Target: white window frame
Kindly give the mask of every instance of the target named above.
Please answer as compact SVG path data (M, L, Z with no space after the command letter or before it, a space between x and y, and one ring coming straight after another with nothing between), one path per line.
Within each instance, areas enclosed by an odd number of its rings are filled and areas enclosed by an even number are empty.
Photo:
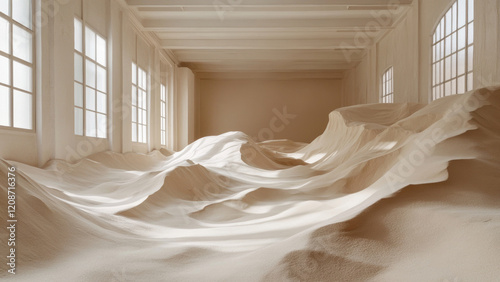
M75 61L78 55L82 60L82 80L78 81L76 73L74 79L74 135L103 139L108 138L108 105L109 101L108 88L108 68L107 39L90 26L84 20L74 17L75 27L78 21L81 25L81 51L77 49L76 42L74 47ZM95 34L95 58L90 57L86 48L87 33L91 32ZM94 80L93 85L89 84L89 79L87 70L87 63L95 65ZM104 60L99 60L98 55L98 39L103 40L104 44L105 56ZM77 116L81 110L82 126L82 131L77 133ZM105 78L101 83L101 87L99 87L98 70L103 70ZM92 114L94 117L94 130L88 126L89 118ZM90 107L89 99L91 96L87 96L87 91L94 93L93 98L93 108ZM77 101L77 91L81 89L81 103ZM103 101L98 98L104 96ZM75 31L75 42L77 35ZM76 61L75 63L75 71L76 69Z
M432 38L431 75L431 100L439 99L446 96L464 93L473 89L473 64L474 42L474 0L455 0L440 20L434 30ZM461 15L465 16L462 19Z
M132 99L131 108L131 112L132 142L146 144L148 143L148 123L149 113L147 83L147 78L148 74L145 70L138 66L137 62L132 62L132 72L131 101Z
M383 103L394 103L394 75L393 66L390 66L383 74L381 80L381 89L380 102Z
M35 46L36 41L34 29L35 23L35 19L34 14L35 4L33 0L29 1L30 5L30 27L25 26L24 24L14 20L12 3L17 0L10 0L8 3L8 14L0 13L0 18L8 22L9 28L8 52L4 52L0 50L0 55L8 60L9 70L9 79L8 83L2 83L0 78L0 86L8 91L9 101L6 107L8 110L9 120L8 124L0 125L0 128L31 132L36 132L36 96L35 98L36 88L35 78L36 72L36 50ZM15 104L15 93L28 94L31 99L30 109L22 109L31 114L31 124L27 127L16 126ZM15 50L20 50L14 46L14 26L30 34L31 38L31 62L24 60L24 59L14 55ZM15 86L15 79L14 64L27 67L31 69L31 75L30 79L31 83L31 92L27 89L23 89ZM2 111L4 110L2 106Z
M160 125L161 145L166 147L167 143L167 104L167 88L166 83L161 83L160 86Z

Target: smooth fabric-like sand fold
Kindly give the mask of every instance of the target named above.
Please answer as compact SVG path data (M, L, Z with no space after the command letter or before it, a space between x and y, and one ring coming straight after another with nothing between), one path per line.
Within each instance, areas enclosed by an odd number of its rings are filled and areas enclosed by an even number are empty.
M6 204L8 167L13 164L17 169L17 275L8 275L6 263L1 265L0 277L18 281L407 281L498 281L500 252L500 87L491 87L441 99L428 105L408 104L373 104L341 108L331 113L329 123L323 134L308 145L285 140L256 143L243 133L233 132L199 139L180 152L155 151L147 155L102 152L73 164L54 159L41 169L6 160L0 162L0 181L2 208ZM1 236L2 251L7 247L7 236ZM6 222L8 213L0 211L0 220Z

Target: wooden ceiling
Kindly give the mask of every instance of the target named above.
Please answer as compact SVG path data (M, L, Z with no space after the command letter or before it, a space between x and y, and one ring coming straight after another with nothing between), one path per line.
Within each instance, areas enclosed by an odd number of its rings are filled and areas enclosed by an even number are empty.
M171 51L180 63L198 72L228 72L251 71L282 72L298 71L325 72L341 72L354 66L360 61L369 45L393 28L409 6L413 0L226 0L126 0L131 10L141 22L146 31L152 32L157 36L162 47Z

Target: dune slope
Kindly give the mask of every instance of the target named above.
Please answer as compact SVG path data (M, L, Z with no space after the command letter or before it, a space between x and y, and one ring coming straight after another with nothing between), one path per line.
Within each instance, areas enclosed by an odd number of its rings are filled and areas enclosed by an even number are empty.
M500 88L487 88L435 101L428 105L406 104L374 104L342 108L331 113L329 123L323 134L308 145L283 140L256 143L240 131L199 139L181 151L170 155L156 151L146 155L135 154L99 153L72 165L56 159L41 169L6 160L0 160L0 188L2 207L6 212L8 167L15 166L17 170L17 202L16 275L9 275L5 262L0 265L0 278L16 281L370 281L499 281L500 273L500 134ZM8 233L0 238L2 254L7 254ZM7 222L7 213L0 211L0 221Z

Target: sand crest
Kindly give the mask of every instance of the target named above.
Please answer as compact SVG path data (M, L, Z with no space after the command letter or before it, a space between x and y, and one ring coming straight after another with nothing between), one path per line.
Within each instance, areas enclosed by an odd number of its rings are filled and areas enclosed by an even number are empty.
M256 143L243 133L235 132L200 139L179 152L155 151L147 155L103 152L72 164L55 159L41 169L6 160L0 160L1 221L6 222L7 173L10 166L17 167L17 225L16 276L8 275L6 263L1 264L0 277L20 281L372 281L498 281L500 274L500 123L500 88L487 88L434 101L429 105L405 104L378 104L347 107L332 112L325 132L309 145L285 140ZM7 253L7 236L3 235L0 241L3 258Z

